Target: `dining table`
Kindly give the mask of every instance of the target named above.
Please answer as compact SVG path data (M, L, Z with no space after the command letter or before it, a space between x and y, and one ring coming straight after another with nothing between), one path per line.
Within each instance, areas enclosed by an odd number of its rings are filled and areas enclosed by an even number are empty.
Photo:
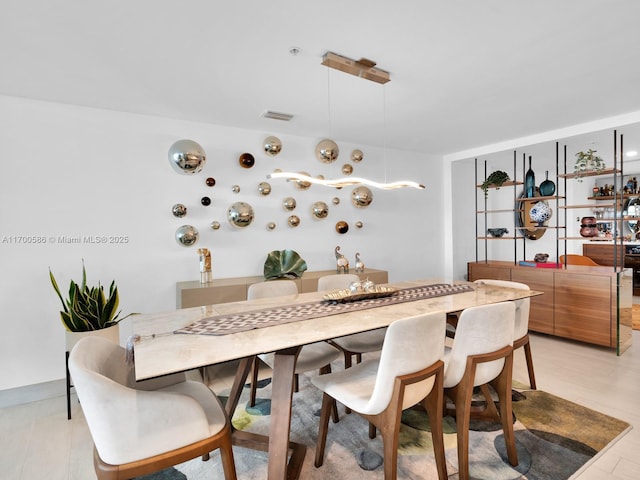
M446 283L436 279L420 279L375 286L374 294L352 295L348 290L337 292L317 292L216 304L149 314L139 314L132 317L129 342L134 354L135 379L140 381L239 359L239 365L225 408L231 419L254 359L259 354L275 352L272 376L272 404L269 433L265 436L233 430L234 445L268 451L268 480L293 480L299 477L306 450L305 446L290 441L291 412L296 358L303 345L389 326L393 321L421 314L439 312L448 314L476 306L521 299L542 294L541 292L459 281Z

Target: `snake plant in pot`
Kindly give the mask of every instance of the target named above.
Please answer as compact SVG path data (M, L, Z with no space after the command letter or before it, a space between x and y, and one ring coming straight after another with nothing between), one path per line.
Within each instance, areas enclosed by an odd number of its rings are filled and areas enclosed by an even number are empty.
M68 298L63 298L57 282L53 274L49 268L50 281L61 302L63 308L60 312L61 320L67 331L67 345L68 351L78 339L76 333L94 332L118 342L119 335L117 323L127 317L120 317L118 291L115 281L111 282L107 296L103 286L98 282L97 286L87 286L86 271L83 260L82 280L80 285L71 279L69 285Z

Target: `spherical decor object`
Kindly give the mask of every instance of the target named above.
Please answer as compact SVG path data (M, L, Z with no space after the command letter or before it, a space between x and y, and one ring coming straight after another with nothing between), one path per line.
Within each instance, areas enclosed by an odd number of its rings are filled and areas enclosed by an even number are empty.
M240 155L239 159L239 163L242 168L244 168L248 169L253 167L255 163L255 160L253 155L249 153L244 153Z
M355 187L352 193L351 198L353 205L359 208L364 208L369 206L373 200L373 196L371 190L367 187L363 186Z
M344 175L351 175L353 172L353 166L349 164L344 164L341 170Z
M267 225L267 230L271 231L275 229L276 227L276 226L275 222L269 222Z
M338 205L340 203L340 199L337 197L333 197L332 202L334 205Z
M215 186L216 182L215 178L211 177L208 177L205 181L206 185L210 187L211 187Z
M290 215L288 219L288 225L291 227L297 227L300 223L300 218L296 215Z
M291 181L295 187L297 189L303 191L308 190L311 186L311 182L303 180L297 179L292 179ZM308 177L311 176L306 172L301 171L303 172L298 172L302 175L304 175Z
M264 141L263 147L266 154L270 156L276 156L281 152L282 148L282 143L278 137L272 136L268 136Z
M339 150L338 145L334 141L329 139L325 139L318 143L316 147L316 156L321 162L326 163L332 163L338 158L339 154Z
M284 210L289 211L295 210L297 203L294 197L286 197L283 201L283 206Z
M232 191L235 193L239 193L240 191L241 190L239 185L233 185L232 187Z
M199 172L204 168L206 161L206 155L203 148L197 143L191 140L178 140L169 148L169 161L172 167L177 173L186 175L191 174L195 174Z
M351 161L355 163L358 163L362 161L364 156L362 151L358 149L356 149L351 152Z
M219 230L221 225L220 222L216 221L212 221L214 222L211 222L210 227L212 230Z
M185 247L189 247L194 245L198 242L199 238L199 234L198 230L194 227L190 225L183 225L176 230L175 237L177 243Z
M538 223L538 226L542 226L544 223L550 219L552 215L552 211L547 202L539 201L530 209L529 214L531 220Z
M227 217L229 222L232 226L240 228L244 228L250 225L254 218L254 211L251 205L245 202L234 202L228 209L227 213Z
M176 217L181 218L187 215L187 208L185 205L181 204L174 204L172 208L172 214Z
M345 221L340 221L336 223L335 227L336 231L340 234L344 234L348 232L349 226L347 222Z
M201 198L201 204L204 206L208 206L211 204L211 200L210 197L205 196Z
M325 202L320 201L316 202L312 205L312 215L317 219L323 219L327 217L329 212L329 208L327 204Z
M260 182L258 186L258 191L262 196L266 196L270 194L272 189L271 185L267 182Z
M357 221L355 224L356 228L360 229L363 228L363 222L361 221Z

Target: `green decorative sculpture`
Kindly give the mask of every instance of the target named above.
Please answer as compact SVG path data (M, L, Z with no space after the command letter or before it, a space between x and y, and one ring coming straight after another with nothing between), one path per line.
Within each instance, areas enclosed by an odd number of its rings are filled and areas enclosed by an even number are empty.
M271 251L267 256L264 266L264 276L266 280L281 278L297 278L302 276L307 267L305 260L301 258L299 254L293 250L287 249L280 251Z

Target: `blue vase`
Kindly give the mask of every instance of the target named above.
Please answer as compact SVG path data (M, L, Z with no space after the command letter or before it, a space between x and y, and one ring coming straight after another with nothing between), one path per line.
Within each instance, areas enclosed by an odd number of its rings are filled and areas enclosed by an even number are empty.
M556 188L555 184L554 182L549 180L548 177L548 171L546 171L546 179L540 185L539 190L541 195L544 196L550 196L554 195Z
M526 198L533 198L535 195L535 175L531 167L531 162L532 160L530 155L529 157L529 168L525 176L525 190Z

